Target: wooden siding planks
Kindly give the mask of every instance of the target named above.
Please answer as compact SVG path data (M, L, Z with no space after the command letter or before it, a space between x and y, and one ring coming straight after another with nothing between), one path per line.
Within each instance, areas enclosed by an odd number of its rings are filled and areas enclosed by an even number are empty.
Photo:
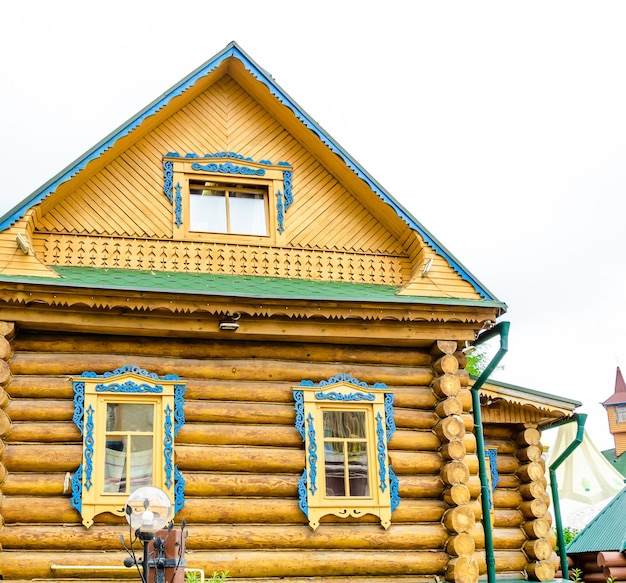
M203 154L223 151L233 151L258 159L270 159L275 162L287 161L294 165L294 205L286 216L284 241L293 247L311 247L401 255L402 249L398 241L342 186L262 107L232 78L225 76L157 127L72 193L73 202L61 201L51 206L38 223L37 229L46 232L58 232L168 238L172 236L172 209L162 191L163 185L162 155L169 151Z

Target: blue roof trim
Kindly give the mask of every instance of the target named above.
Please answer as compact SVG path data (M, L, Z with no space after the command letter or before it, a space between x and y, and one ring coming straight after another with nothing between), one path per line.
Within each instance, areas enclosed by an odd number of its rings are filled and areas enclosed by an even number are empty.
M345 151L282 90L271 76L261 68L233 41L226 46L223 50L178 83L103 140L2 217L0 219L0 231L9 227L23 216L30 207L41 202L51 194L63 183L70 179L86 167L89 162L97 158L110 148L120 139L126 136L143 123L145 119L153 115L168 104L174 98L182 94L199 80L221 65L226 58L234 57L241 61L249 72L269 89L270 93L293 112L295 116L333 152L340 157L357 176L366 182L373 192L394 209L397 215L422 236L425 242L439 254L444 257L457 274L471 285L482 298L493 300L498 299L465 269L457 259L422 225Z

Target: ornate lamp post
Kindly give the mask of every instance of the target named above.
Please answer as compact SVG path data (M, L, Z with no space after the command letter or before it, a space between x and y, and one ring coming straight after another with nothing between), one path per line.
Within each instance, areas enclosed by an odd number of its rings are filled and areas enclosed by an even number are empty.
M140 488L133 492L129 497L126 504L126 518L130 526L130 544L127 548L124 542L124 536L119 537L123 546L130 555L123 563L128 567L136 566L142 579L142 583L165 583L165 568L177 569L185 564L184 555L184 545L182 539L185 526L183 521L181 528L181 536L174 546L178 546L178 556L166 557L166 542L171 534L176 537L172 532L172 506L167 494L158 488L150 486ZM133 544L138 538L143 546L143 560L138 561L133 548ZM167 528L165 537L154 535ZM180 580L185 576L183 571ZM141 562L142 570L138 569ZM152 575L151 570L156 571Z

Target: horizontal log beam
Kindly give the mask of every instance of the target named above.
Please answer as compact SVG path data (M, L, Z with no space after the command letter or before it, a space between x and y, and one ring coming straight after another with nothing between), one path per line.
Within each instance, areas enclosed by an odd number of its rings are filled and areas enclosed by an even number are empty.
M441 574L448 561L448 553L427 551L396 553L375 550L320 552L313 550L276 551L269 553L262 550L225 550L214 551L196 551L189 559L190 566L203 569L206 573L229 571L229 578L254 577L259 579L287 575L294 577L351 576L424 575ZM93 552L78 553L55 551L51 552L15 553L3 553L0 559L0 567L4 580L19 579L48 579L58 577L84 577L85 570L78 568L73 571L70 566L96 566L100 565L121 566L126 555L122 552L101 553ZM136 576L136 570L115 571L114 577Z
M240 471L254 473L301 473L305 465L305 454L304 449L296 449L261 447L194 446L177 446L175 451L176 461L181 471L209 471L232 472Z
M26 421L22 422L14 422L11 426L10 430L5 440L7 443L16 442L20 443L27 442L55 443L82 442L82 436L76 425L72 422L61 421L51 422Z
M14 352L49 353L77 353L131 355L177 359L196 358L205 359L230 358L243 359L254 353L256 359L304 360L311 362L341 362L361 364L389 365L410 367L431 366L433 355L412 348L403 350L396 347L380 346L372 347L352 345L336 345L307 343L265 342L238 341L226 343L222 340L210 340L132 337L90 334L72 335L23 331L12 343Z
M427 550L441 550L449 534L441 524L396 524L391 530L385 530L375 524L354 524L349 530L338 524L329 524L314 532L308 525L239 525L219 524L205 525L197 524L190 528L186 548L195 551L206 549L354 549ZM84 526L34 525L13 525L0 530L0 540L3 550L35 550L110 551L120 551L120 535L124 534L128 545L129 529L123 525L95 525L90 528L87 537Z
M281 361L269 359L222 359L214 360L149 357L145 356L133 356L132 364L161 375L174 373L185 379L195 378L233 380L260 380L285 381L297 384L304 380L325 380L343 372L368 384L383 383L390 385L407 385L428 386L433 378L433 371L428 367L410 367L380 366L365 364L297 362L285 363ZM100 374L118 368L121 360L119 355L58 353L16 353L10 362L13 375L79 375L86 371L91 371Z
M7 448L2 462L9 472L71 472L75 471L82 460L83 445L56 445L52 447L45 445L17 444L10 444Z
M400 326L393 322L365 320L353 321L347 312L345 320L335 321L326 320L322 321L293 319L246 318L241 320L237 334L238 338L246 340L274 340L279 337L286 342L301 342L303 338L316 343L326 343L330 337L336 342L364 345L409 346L429 346L434 338L452 339L473 341L479 325L473 322L407 322ZM171 337L211 338L222 339L225 334L218 329L219 319L184 315L162 316L152 311L147 315L128 312L118 315L100 313L86 309L74 311L66 308L62 310L5 305L0 308L0 320L14 321L23 329L50 331L101 333L135 336L138 329L145 336L159 336L166 332ZM494 310L489 310L492 315L486 318L479 316L479 321L494 318ZM230 303L228 310L234 309ZM378 313L378 309L374 308L373 312Z

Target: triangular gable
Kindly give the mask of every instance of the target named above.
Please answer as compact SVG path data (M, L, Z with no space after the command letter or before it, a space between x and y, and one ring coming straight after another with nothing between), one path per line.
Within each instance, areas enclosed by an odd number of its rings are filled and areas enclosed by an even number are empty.
M154 123L154 119L177 99L181 99L197 90L197 84L211 75L231 59L237 59L254 78L268 89L270 94L283 105L334 154L341 160L350 171L364 182L378 198L391 208L396 215L423 239L425 244L441 257L460 278L469 284L482 299L498 302L496 298L400 204L362 168L308 115L278 86L271 76L256 64L236 43L232 42L227 47L149 105L36 191L24 201L0 219L0 231L5 230L24 217L34 207L45 200L63 184L86 168L89 163L103 158L124 140L130 139L134 133Z

